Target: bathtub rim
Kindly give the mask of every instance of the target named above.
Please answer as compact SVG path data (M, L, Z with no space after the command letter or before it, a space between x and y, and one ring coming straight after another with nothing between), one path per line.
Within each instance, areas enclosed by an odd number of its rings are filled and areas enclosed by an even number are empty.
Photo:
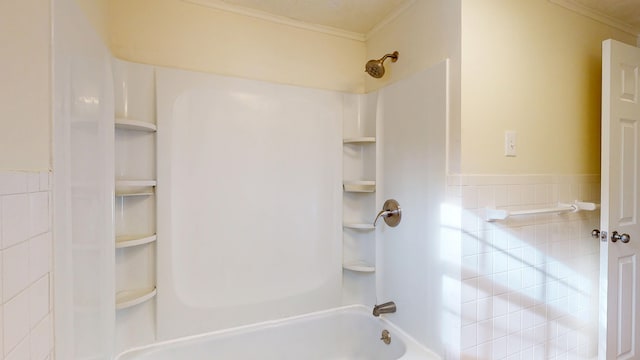
M348 305L312 312L283 318L223 329L167 340L156 342L149 344L128 349L116 355L115 360L123 360L123 356L134 354L138 351L142 356L144 351L185 342L198 340L225 334L236 333L241 333L246 330L249 330L281 324L292 321L332 314L344 312L355 312L364 314L368 314L373 318L371 307L359 304ZM401 359L410 360L441 360L441 357L415 339L382 315L382 316L373 320L383 323L385 327L392 331L392 334L402 339L406 349L405 353Z

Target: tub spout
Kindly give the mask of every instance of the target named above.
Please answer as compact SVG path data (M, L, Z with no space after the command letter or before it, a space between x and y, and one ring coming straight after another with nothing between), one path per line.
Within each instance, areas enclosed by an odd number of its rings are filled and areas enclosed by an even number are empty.
M396 307L395 303L391 301L392 302L387 302L379 305L375 305L373 309L373 315L377 317L382 314L393 313L397 312L396 311Z

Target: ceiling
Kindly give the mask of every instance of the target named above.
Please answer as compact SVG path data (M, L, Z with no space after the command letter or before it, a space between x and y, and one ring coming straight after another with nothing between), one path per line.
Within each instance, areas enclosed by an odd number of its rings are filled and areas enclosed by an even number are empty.
M308 23L326 26L360 34L366 34L385 18L396 10L416 0L266 0L206 0L210 3L220 2L233 5Z
M366 34L387 17L415 1L428 1L426 0L266 0L199 0L202 2L247 9L303 22L320 25L360 34ZM627 31L636 34L640 34L640 0L549 0L553 2L610 24L619 25Z
M600 14L611 18L615 21L626 24L628 29L637 35L640 34L640 0L563 0L562 2L569 3L573 2L596 14Z

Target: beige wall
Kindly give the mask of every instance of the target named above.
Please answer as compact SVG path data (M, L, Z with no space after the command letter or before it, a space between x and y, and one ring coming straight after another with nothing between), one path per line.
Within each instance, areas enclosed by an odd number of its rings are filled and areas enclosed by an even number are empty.
M50 115L50 58L50 0L21 0L19 1L0 1L0 44L2 51L0 58L0 137L0 170L28 170L32 171L49 170L51 166Z
M125 60L242 77L295 85L350 92L364 92L363 62L365 57L365 46L364 42L316 32L213 9L176 0L111 0L109 4L110 20L110 47L115 56Z
M599 173L600 75L600 46L602 39L613 38L635 45L636 38L543 0L492 0L418 1L407 11L373 35L366 43L219 11L174 0L77 0L102 37L109 38L110 47L116 56L128 60L297 85L352 92L370 91L419 71L448 57L451 61L450 167L452 172L483 174L546 173ZM50 0L0 1L0 39L3 49L0 65L4 70L0 79L0 170L50 170ZM401 53L398 63L387 63L388 74L382 81L365 76L361 69L366 60L396 50ZM503 156L504 130L518 131L518 156L510 159Z
M635 45L635 37L565 9L546 0L463 0L459 1L417 1L411 8L367 40L367 60L398 49L401 57L397 63L386 62L387 73L383 79L365 78L366 91L371 91L415 73L445 58L450 58L451 109L449 123L449 172L454 173L481 174L579 174L600 172L600 111L601 41L610 37ZM504 130L517 130L518 154L515 158L504 157Z
M75 0L85 14L87 18L106 45L108 43L108 6L109 0Z
M388 53L398 50L400 54L397 63L392 63L390 59L385 62L385 74L383 78L377 79L366 75L365 83L367 92L373 91L400 79L404 78L438 63L459 53L459 45L460 7L456 1L446 0L417 0L414 4L397 17L371 35L366 43L366 49L367 59L377 59Z
M632 44L636 41L634 36L617 31L603 24L576 14L545 0L462 0L462 80L461 169L463 173L478 174L521 174L542 173L579 174L600 172L600 136L601 46L602 39L613 38ZM504 130L517 130L517 158L504 157Z
M392 63L389 59L385 63L386 74L383 78L377 79L366 75L365 86L367 92L373 91L391 83L409 76L445 60L450 59L450 112L448 148L448 161L449 171L457 172L459 168L460 133L459 129L460 119L460 2L448 0L417 0L413 5L393 20L371 35L366 43L367 59L377 59L386 54L397 50L400 54L397 63Z

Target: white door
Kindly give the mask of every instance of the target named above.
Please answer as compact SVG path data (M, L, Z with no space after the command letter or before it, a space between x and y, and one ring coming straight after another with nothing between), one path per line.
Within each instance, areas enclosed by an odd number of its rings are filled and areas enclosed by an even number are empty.
M599 359L640 359L640 331L636 317L638 308L640 285L640 265L637 260L640 255L640 215L638 210L640 206L640 181L638 172L640 168L640 114L639 93L640 49L611 40L606 40L603 44L602 122L602 179L600 257L600 314Z

